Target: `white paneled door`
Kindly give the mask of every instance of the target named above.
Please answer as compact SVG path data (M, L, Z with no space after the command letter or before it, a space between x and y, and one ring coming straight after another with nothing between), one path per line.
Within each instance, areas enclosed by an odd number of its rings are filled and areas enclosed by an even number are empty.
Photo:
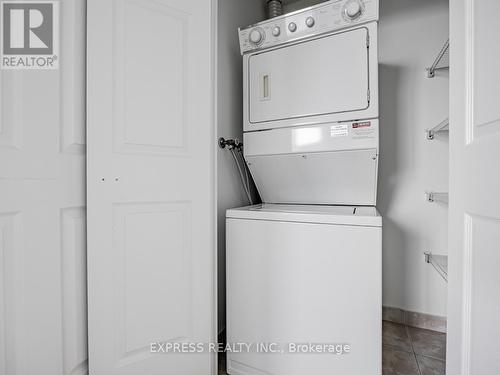
M214 71L213 3L209 0L88 0L88 199L89 365L91 375L128 375L149 374L204 375L214 373L216 364L214 354L156 354L151 352L151 343L207 343L215 340L215 259L214 162L215 140L213 119Z
M0 74L0 356L0 375L87 375L87 351L85 209L85 0L65 0L60 2L60 70L38 70L24 71L2 70Z
M450 128L450 218L448 342L447 373L454 375L489 375L500 374L500 362L498 358L498 339L500 335L500 300L499 295L500 275L500 72L498 65L500 46L498 42L500 6L499 0L458 0L450 2L451 19Z

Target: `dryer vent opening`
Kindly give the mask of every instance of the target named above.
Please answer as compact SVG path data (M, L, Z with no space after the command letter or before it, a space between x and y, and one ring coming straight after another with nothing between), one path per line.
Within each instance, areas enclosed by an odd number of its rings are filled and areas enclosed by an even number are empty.
M269 0L267 1L268 13L268 18L273 18L279 16L283 14L282 4L282 0Z

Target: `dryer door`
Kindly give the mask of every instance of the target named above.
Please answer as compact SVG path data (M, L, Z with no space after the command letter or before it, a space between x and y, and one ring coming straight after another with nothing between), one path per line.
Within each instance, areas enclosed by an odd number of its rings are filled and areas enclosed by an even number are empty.
M370 101L370 86L376 87L377 79L377 61L376 46L370 54L370 38L376 39L376 23L348 30L292 45L257 53L247 57L246 68L248 74L246 88L246 131L285 126L331 121L371 118L378 117L378 104Z

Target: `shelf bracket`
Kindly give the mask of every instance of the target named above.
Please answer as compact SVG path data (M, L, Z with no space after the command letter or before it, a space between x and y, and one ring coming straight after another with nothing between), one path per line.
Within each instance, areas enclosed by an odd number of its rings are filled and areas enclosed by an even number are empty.
M435 255L431 253L433 252L425 252L424 254L425 258L425 262L432 265L433 267L443 279L447 282L448 280L448 257L443 255Z
M426 200L431 203L437 202L448 203L449 199L449 194L444 192L427 192L425 193L426 197Z
M431 67L427 68L428 76L428 78L432 78L435 76L435 72L439 70L448 69L449 67L449 49L450 43L448 38L438 55L431 66Z
M449 118L447 118L434 127L430 129L426 129L426 133L428 141L429 140L434 140L437 133L449 131Z

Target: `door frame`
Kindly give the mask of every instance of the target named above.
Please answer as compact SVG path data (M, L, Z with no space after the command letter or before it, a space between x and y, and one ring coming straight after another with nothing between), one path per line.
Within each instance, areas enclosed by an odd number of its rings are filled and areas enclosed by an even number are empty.
M218 50L219 46L218 35L218 20L219 0L210 0L212 13L211 18L212 23L211 34L212 45L210 58L212 62L212 75L211 79L212 91L212 118L211 129L212 137L211 141L213 142L212 149L211 162L213 167L212 200L213 229L212 260L212 330L212 343L218 342L218 286L218 192L218 173L217 158L218 144L217 140L218 108ZM219 372L218 352L211 355L212 362L212 375L217 375Z

